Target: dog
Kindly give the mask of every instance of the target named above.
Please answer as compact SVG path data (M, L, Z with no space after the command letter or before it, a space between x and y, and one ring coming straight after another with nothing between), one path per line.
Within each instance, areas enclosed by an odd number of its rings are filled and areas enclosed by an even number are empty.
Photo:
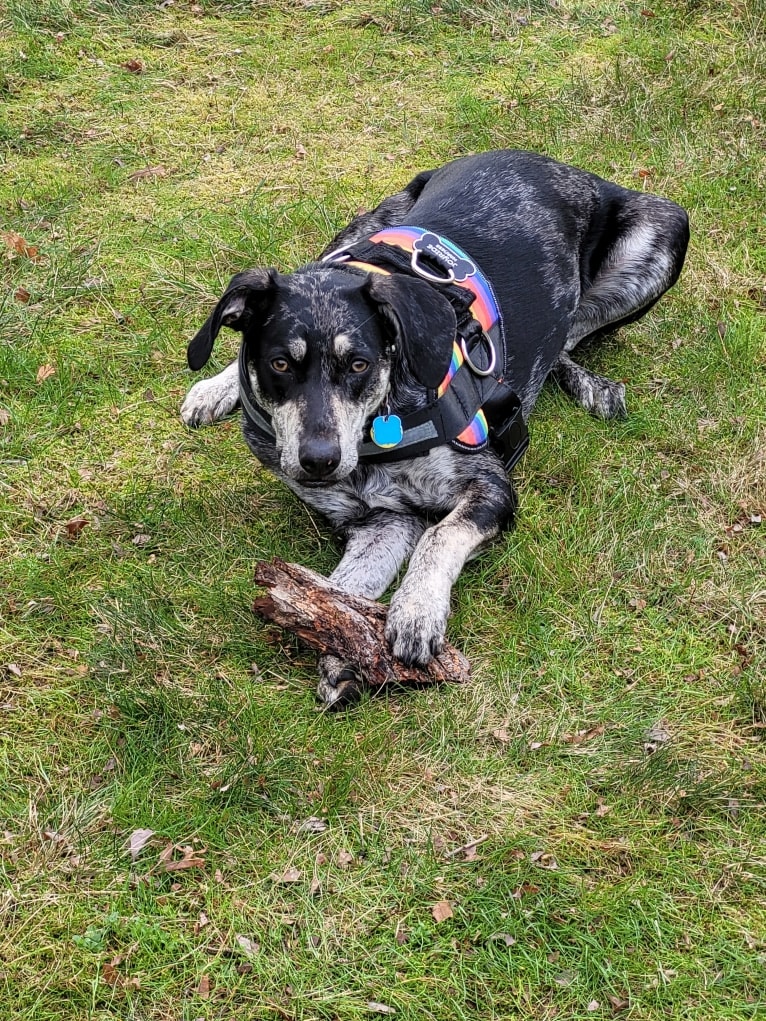
M511 524L517 500L508 473L526 446L526 421L548 376L592 414L607 419L626 415L625 386L591 372L571 359L577 344L642 316L678 280L690 236L687 213L668 199L623 188L590 173L526 151L500 150L459 158L438 169L418 174L405 188L354 219L314 261L285 276L273 269L250 269L236 275L188 347L188 366L196 371L206 363L222 325L243 334L239 360L214 377L191 387L180 412L188 427L204 426L243 406L243 436L257 458L309 506L322 513L346 542L344 554L329 579L343 590L376 600L391 586L405 563L409 565L387 611L386 638L397 659L423 666L442 649L452 588L466 561ZM351 699L360 685L353 666L328 655L320 659L318 695L329 707Z

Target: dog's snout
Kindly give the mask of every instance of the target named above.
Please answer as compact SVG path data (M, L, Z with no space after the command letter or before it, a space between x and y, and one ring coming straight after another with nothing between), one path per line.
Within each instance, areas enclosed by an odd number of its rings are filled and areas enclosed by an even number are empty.
M341 451L337 440L319 437L315 437L301 445L299 453L299 462L301 467L312 480L325 479L336 470L341 460Z

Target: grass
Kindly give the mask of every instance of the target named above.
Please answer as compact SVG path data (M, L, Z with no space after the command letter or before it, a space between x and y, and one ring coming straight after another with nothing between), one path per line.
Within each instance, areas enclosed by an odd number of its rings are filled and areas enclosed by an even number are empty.
M516 3L262 2L144 4L135 0L9 0L1 17L0 213L3 224L39 251L0 249L0 768L3 824L0 845L0 987L5 1016L22 1019L359 1019L392 1007L404 1019L610 1018L741 1021L766 1007L765 631L766 391L763 108L766 11L742 2L628 4L609 0ZM253 561L277 554L327 572L339 555L325 528L252 461L233 422L191 434L176 413L189 381L183 349L230 274L248 263L291 268L320 250L337 227L421 170L463 153L503 145L540 150L632 186L668 195L689 208L694 236L683 280L648 317L586 355L590 367L628 382L630 416L623 424L593 421L551 387L532 418L532 445L519 471L519 524L467 570L456 588L450 635L475 664L471 688L387 694L337 718L314 711L312 658L287 638L258 626L250 614ZM125 848L132 832L155 831L133 861ZM233 337L217 351L217 368L234 353ZM438 923L431 909L445 900L453 916Z

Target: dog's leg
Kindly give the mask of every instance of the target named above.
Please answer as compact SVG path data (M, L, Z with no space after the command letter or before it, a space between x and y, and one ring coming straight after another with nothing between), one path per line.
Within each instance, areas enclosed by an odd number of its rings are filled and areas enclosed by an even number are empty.
M350 529L343 558L328 579L334 584L349 593L375 599L382 595L395 579L402 566L415 548L425 529L425 523L417 517L380 511ZM324 655L319 661L318 697L327 705L335 708L352 703L360 693L362 682L354 666L330 655Z
M565 344L565 350L570 353L585 337L636 319L644 314L678 278L684 261L689 233L687 216L683 209L667 200L649 194L629 193L621 204L610 228L611 234L598 265L590 268L591 282L584 287L574 320Z
M208 425L224 417L235 409L239 402L238 364L236 360L214 377L202 380L194 385L187 395L180 409L180 415L185 424L190 427L198 427Z
M424 665L442 649L449 611L451 589L466 562L481 546L500 532L513 512L514 496L506 477L489 476L470 485L453 511L437 524L427 529L412 556L404 580L392 599L387 619L386 636L396 657L409 664Z
M562 352L554 366L551 373L563 391L572 397L584 408L597 417L605 419L626 417L625 387L623 383L612 381L575 363L568 354Z

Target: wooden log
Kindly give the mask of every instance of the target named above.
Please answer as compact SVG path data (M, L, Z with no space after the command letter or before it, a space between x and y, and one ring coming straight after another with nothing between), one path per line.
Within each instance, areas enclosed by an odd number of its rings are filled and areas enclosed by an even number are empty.
M258 562L254 581L268 590L254 601L253 610L260 617L293 633L308 646L322 654L329 654L353 666L364 684L374 688L390 683L422 685L443 682L463 683L470 679L470 665L465 657L449 643L445 643L443 651L425 667L409 666L394 658L384 636L387 608L378 602L349 594L334 586L325 578L304 567L276 559Z

